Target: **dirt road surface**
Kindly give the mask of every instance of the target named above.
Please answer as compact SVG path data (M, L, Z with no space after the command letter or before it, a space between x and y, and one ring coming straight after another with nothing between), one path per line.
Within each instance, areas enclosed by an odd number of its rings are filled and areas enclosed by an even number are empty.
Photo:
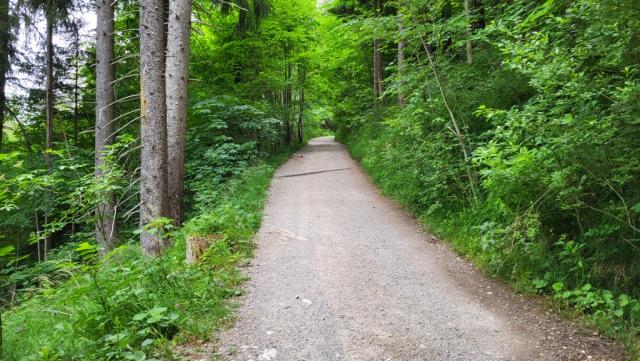
M600 337L595 332L558 318L539 302L517 295L507 287L483 276L471 265L459 257L440 241L423 232L419 224L396 205L380 194L345 148L329 137L314 139L279 169L273 181L262 227L257 236L255 257L247 271L250 280L245 284L246 294L239 301L235 326L220 333L215 359L230 360L581 360L620 360L625 358L621 348Z

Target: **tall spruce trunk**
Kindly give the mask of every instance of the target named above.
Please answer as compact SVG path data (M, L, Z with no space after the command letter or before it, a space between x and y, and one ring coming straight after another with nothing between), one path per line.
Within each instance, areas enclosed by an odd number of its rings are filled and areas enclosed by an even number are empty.
M167 170L167 138L165 76L164 47L163 0L140 0L140 69L141 101L141 169L140 192L140 207L141 245L143 253L148 256L159 256L165 248L165 240L160 229L150 229L150 223L155 219L168 216L167 207L168 203Z
M48 0L46 11L46 68L45 72L46 88L46 100L45 104L46 120L46 127L45 146L47 150L53 149L53 139L54 133L53 129L54 125L53 121L54 111L54 93L53 70L53 15L53 5L52 0ZM47 208L44 217L44 224L47 225L50 221L49 216L50 208L52 205L51 192L47 191L46 200ZM45 233L44 242L44 259L47 260L49 251L52 247L52 241L51 236ZM52 173L53 161L52 154L47 151L45 157L49 173Z
M114 116L114 104L115 100L114 81L114 12L112 0L97 0L96 76L96 113L95 136L95 177L99 179L104 176L108 166L105 162L105 150L114 143L116 128ZM103 255L114 248L117 243L117 233L115 196L113 191L99 193L100 199L95 211L95 235Z
M73 125L73 145L76 146L78 145L78 125L79 115L78 111L79 101L79 59L80 55L79 40L79 31L76 25L75 30L75 40L74 44L75 48L74 81L74 102ZM97 1L100 2L100 0Z
M5 88L6 82L6 77L9 70L9 64L8 60L10 35L9 22L9 0L0 0L0 150L2 150L3 144L3 133L5 116L6 98Z
M54 104L54 94L53 71L53 12L52 5L48 5L46 17L46 68L45 72L46 102L46 149L53 149L53 126ZM46 158L49 166L51 165L51 156L47 154Z
M169 11L167 45L166 74L167 129L168 135L168 177L169 213L175 225L180 225L183 220L184 164L186 133L189 65L191 15L191 0L169 0Z

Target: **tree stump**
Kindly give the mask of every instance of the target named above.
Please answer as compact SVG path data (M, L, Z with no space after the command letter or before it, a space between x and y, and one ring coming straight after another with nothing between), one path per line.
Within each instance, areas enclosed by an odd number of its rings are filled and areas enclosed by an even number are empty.
M193 264L198 263L204 253L212 243L222 238L220 235L207 235L195 234L187 237L186 242L186 262L189 264Z

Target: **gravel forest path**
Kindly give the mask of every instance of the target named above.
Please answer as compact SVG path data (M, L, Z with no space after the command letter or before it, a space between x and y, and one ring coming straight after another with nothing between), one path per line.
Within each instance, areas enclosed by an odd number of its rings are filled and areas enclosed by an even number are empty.
M345 148L330 137L315 138L279 169L273 181L262 226L256 238L255 258L246 270L250 279L245 285L246 293L239 301L235 326L218 334L218 350L214 357L223 360L588 360L620 360L625 358L621 348L599 336L593 331L557 317L541 302L515 294L509 287L483 276L470 264L458 256L440 241L422 231L420 225L398 206L380 194Z

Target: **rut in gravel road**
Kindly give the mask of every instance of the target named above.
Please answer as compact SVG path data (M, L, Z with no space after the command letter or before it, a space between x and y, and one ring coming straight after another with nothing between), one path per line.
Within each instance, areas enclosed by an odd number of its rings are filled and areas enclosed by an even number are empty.
M626 358L620 348L587 329L559 319L535 301L517 295L499 283L485 278L471 265L457 256L441 242L421 231L419 224L392 202L382 196L343 147L328 136L314 139L279 169L273 181L263 223L257 236L255 258L246 271L251 280L245 284L246 294L239 301L235 326L219 334L218 349L213 358L227 360L579 360L618 360Z

